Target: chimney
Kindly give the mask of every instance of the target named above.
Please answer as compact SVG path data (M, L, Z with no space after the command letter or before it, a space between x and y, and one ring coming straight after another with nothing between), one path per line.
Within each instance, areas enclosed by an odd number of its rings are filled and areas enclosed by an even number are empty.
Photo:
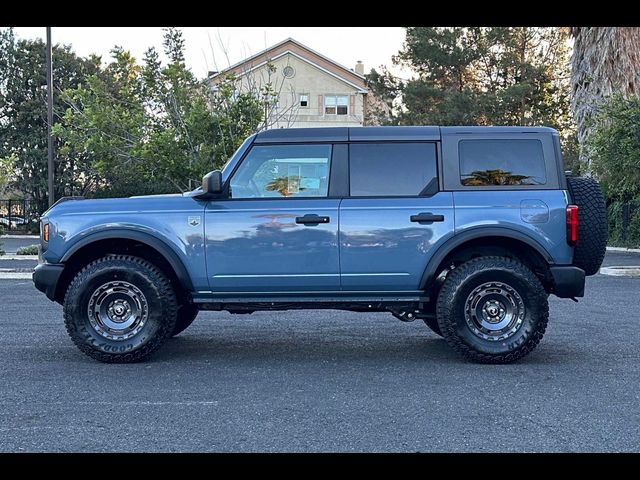
M355 71L357 74L364 75L364 65L362 61L358 60L355 67Z

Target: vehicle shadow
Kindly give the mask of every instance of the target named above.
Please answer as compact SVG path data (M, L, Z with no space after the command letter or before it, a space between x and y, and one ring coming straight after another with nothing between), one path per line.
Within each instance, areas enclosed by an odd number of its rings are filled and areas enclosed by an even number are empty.
M463 363L449 347L443 339L433 338L421 338L401 344L397 342L389 343L388 339L370 338L363 340L342 342L338 339L319 339L311 344L309 339L296 337L282 338L267 337L246 339L224 337L218 336L186 335L182 337L171 339L153 356L152 361L179 361L184 358L193 361L253 362L257 364L268 362L283 362L300 364L329 362L334 363L377 363L384 361L387 365L391 363L422 362L430 360Z
M399 334L398 329L354 329L343 327L323 327L292 329L246 328L234 331L225 327L213 334L211 327L195 329L191 332L187 331L177 337L170 339L153 357L151 361L179 361L184 358L191 361L234 362L262 364L269 362L285 362L295 364L320 363L383 364L387 366L398 364L409 366L432 361L440 363L479 366L486 368L508 368L508 366L483 366L467 362L448 346L445 340L428 331L426 326L420 325L420 332L411 329ZM534 352L515 364L543 364L556 363L553 355L540 355Z

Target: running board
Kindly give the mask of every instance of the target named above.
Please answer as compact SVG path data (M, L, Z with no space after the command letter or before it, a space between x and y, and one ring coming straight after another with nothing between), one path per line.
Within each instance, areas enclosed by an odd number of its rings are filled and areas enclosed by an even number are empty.
M193 294L193 302L197 304L288 304L296 303L307 304L343 304L348 303L353 304L382 303L386 304L407 303L428 303L430 298L421 291L399 292L319 292L252 292L248 293L240 292L198 292Z

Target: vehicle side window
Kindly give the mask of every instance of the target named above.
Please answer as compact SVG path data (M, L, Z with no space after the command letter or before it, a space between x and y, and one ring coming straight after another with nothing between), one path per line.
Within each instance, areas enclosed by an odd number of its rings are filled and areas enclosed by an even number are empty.
M231 179L230 184L230 198L284 198L307 197L326 197L328 193L328 183L332 145L289 145L253 146Z
M463 140L459 142L460 175L462 186L484 186L543 185L547 182L542 144L539 140L531 139L516 139L510 140L488 139L484 140Z
M350 193L351 197L366 196L419 196L429 184L437 178L436 155L436 148L435 143L428 143L355 143L350 145L349 155L350 177Z

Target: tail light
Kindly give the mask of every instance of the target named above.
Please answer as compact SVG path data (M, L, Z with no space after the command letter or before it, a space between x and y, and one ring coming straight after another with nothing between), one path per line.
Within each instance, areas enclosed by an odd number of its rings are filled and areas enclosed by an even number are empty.
M47 222L43 227L43 232L42 237L45 243L49 241L49 225Z
M568 205L566 209L566 231L567 243L572 246L576 245L578 241L578 230L579 226L578 209L578 205Z

